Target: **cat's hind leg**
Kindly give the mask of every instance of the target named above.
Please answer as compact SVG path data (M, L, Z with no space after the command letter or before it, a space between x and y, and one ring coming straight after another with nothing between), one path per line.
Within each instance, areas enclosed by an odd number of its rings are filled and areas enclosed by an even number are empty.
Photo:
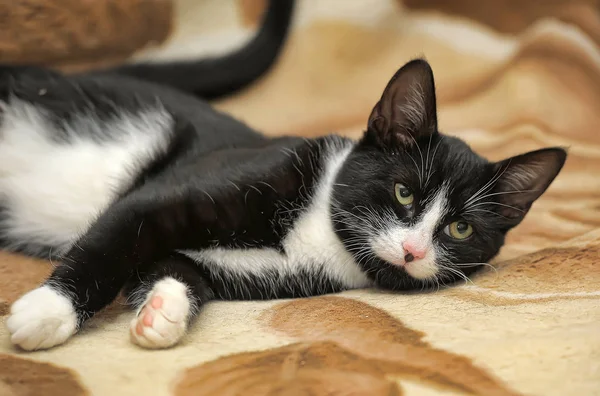
M143 173L172 148L175 119L154 97L139 98L136 93L126 89L103 88L91 77L64 76L48 70L31 67L9 67L0 65L0 249L14 251L44 258L58 258L69 251L75 241L85 233L97 218L127 191L132 189Z
M151 349L168 348L178 343L185 335L189 326L203 304L213 298L213 294L208 285L197 270L195 263L185 256L173 255L169 259L160 261L148 271L133 276L136 282L130 289L128 299L136 309L136 315L130 325L130 338L133 343L139 346Z

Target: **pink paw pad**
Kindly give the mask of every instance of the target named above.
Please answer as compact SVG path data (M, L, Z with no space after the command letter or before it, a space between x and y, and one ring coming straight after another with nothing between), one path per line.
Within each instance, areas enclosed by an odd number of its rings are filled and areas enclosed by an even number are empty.
M174 345L182 338L186 331L188 317L190 310L190 304L185 286L174 280L162 281L156 285L154 289L137 316L132 321L130 328L130 334L132 342L140 346L148 348L165 348Z
M160 309L163 305L163 298L160 296L154 296L151 300L150 305L155 309Z
M143 317L143 322L144 326L152 326L153 322L153 318L151 314L148 312L147 311Z

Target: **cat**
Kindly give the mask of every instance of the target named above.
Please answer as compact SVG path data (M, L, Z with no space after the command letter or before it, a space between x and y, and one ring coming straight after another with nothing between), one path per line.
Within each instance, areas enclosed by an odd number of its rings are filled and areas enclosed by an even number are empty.
M248 86L271 69L278 58L287 40L295 11L295 0L270 0L266 9L259 30L251 40L240 48L230 54L212 58L172 61L161 63L155 61L129 64L93 71L97 73L120 74L147 81L170 86L192 94L205 100L214 100L227 96Z
M13 343L26 350L46 349L66 342L92 316L113 301L122 290L136 311L129 330L132 342L145 348L165 348L177 345L204 304L212 300L269 299L313 296L351 289L375 287L391 291L412 290L447 284L469 276L498 253L508 231L518 224L559 173L568 155L561 147L539 149L494 163L480 157L464 141L438 131L434 75L426 59L413 59L395 72L372 111L358 141L332 134L311 139L287 136L268 138L195 97L169 87L113 74L67 76L39 68L0 68L1 123L0 128L0 248L56 259L52 275L39 287L24 295L13 304L6 324Z

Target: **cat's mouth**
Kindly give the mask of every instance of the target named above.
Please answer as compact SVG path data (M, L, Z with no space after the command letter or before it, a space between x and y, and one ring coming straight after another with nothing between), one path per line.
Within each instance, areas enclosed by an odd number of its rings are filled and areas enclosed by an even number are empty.
M418 263L413 262L415 261L409 262L408 262L402 257L389 257L391 256L384 257L383 256L378 254L379 256L387 262L395 266L400 267L406 270L407 267L412 265L413 266Z
M373 250L379 258L405 272L412 277L419 280L423 280L435 278L439 272L439 267L436 262L434 254L429 254L423 258L407 257L410 253L398 252L391 253L387 248L383 250L374 248Z
M402 260L403 264L393 264L401 267L412 277L416 279L423 280L435 278L439 271L439 268L435 262L427 257L422 259L410 261Z

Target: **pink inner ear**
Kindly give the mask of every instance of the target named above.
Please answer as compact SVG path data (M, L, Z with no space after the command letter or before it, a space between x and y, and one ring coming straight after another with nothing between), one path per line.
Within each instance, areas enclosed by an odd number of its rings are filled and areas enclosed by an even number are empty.
M497 210L504 216L517 219L523 218L531 206L546 190L561 170L566 158L566 151L561 148L547 148L530 152L513 157L498 163L499 169L502 173L497 182L494 190L500 202L503 206Z
M389 82L384 91L381 98L372 111L368 124L370 129L375 133L380 143L387 145L412 145L418 138L429 136L437 132L437 123L435 89L433 73L428 63L420 58L408 63L398 70Z

